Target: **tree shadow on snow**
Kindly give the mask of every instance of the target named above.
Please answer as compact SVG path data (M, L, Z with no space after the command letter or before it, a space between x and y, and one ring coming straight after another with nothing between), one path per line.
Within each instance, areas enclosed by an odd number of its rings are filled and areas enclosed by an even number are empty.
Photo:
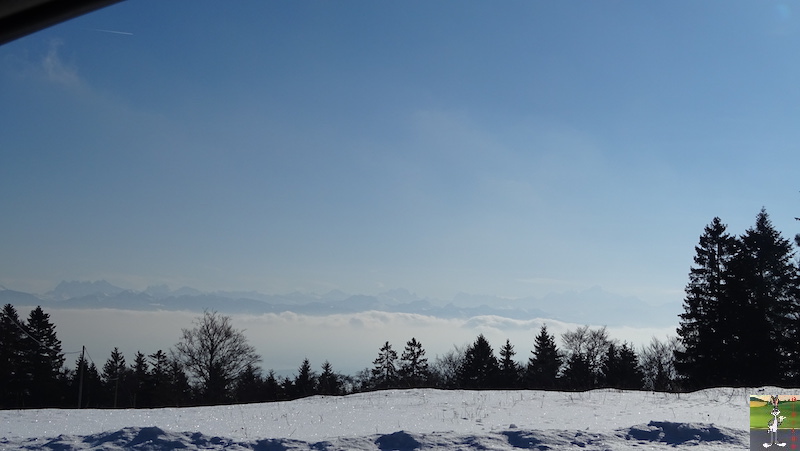
M662 442L670 445L695 444L702 442L719 442L737 444L741 444L741 440L734 431L728 428L705 424L689 423L679 423L663 421L652 421L645 425L634 425L626 431L626 439L653 442Z

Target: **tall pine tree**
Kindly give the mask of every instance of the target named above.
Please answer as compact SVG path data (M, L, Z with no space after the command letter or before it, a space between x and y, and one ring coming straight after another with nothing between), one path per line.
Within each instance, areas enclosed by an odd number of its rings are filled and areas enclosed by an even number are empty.
M279 381L275 374L274 370L270 369L264 381L264 389L265 391L264 396L267 401L276 401L284 398L281 386Z
M512 388L516 388L520 379L520 373L519 366L513 357L516 353L508 338L505 345L501 347L499 353L501 358L499 362L499 383L501 388L511 389Z
M175 358L170 358L169 363L168 375L169 385L171 389L169 398L166 403L177 407L186 405L190 403L194 395L189 380L188 376L183 366L179 360Z
M379 389L391 388L395 386L398 378L398 374L396 366L397 354L392 348L391 344L388 341L380 348L378 357L373 362L372 375L375 387Z
M309 359L305 357L298 370L298 374L295 379L294 384L294 388L298 397L303 397L310 396L316 393L317 379L316 373L312 370Z
M481 333L474 343L467 348L464 358L458 371L458 377L461 387L466 388L496 388L499 384L499 365L492 348L487 339Z
M562 357L557 347L554 336L548 333L546 325L542 325L540 332L535 339L534 348L528 362L525 377L527 388L548 389L552 389L556 387L558 374L562 364Z
M593 370L589 359L585 354L576 352L569 355L566 361L563 373L560 382L561 387L566 389L576 391L588 390L594 387L595 374Z
M120 404L120 388L125 386L125 378L128 373L125 358L116 346L112 351L110 356L106 361L103 367L101 378L105 387L105 390L112 402L112 407L117 408Z
M773 226L766 211L763 207L757 217L755 226L747 230L740 240L740 245L735 256L730 263L730 271L727 286L728 294L737 314L729 318L733 333L731 339L733 347L728 357L739 377L737 383L748 386L777 385L790 381L796 375L796 349L798 309L797 300L797 269L794 263L792 246ZM762 363L753 366L756 361Z
M87 361L87 356L82 355L77 360L75 364L76 369L72 372L69 382L71 389L71 396L74 395L76 400L80 400L79 408L88 407L99 407L105 405L103 398L103 386L101 378L95 363L91 359Z
M65 358L61 348L61 342L57 337L55 326L50 320L50 316L38 305L30 314L25 328L27 332L24 342L26 351L24 358L25 372L28 376L25 392L28 398L26 405L30 407L51 407L59 404L61 392L65 389L60 384L60 375L64 364Z
M10 304L6 304L0 312L0 408L6 408L21 407L23 402L22 395L27 380L23 366L23 361L27 337L24 331L24 326L21 322L15 308Z
M733 335L733 325L731 321L736 314L730 301L727 284L730 278L729 273L730 264L738 249L738 240L726 232L726 227L719 217L715 217L710 224L706 226L698 244L695 248L694 266L690 269L689 282L685 290L684 311L680 316L680 325L677 331L684 349L676 352L676 369L692 388L700 388L723 384L730 384L737 373L735 368L730 365L731 340Z
M148 406L150 401L148 390L149 369L146 357L141 351L137 351L133 362L130 367L126 383L129 395L130 405L135 408L138 407Z
M234 383L233 394L233 399L238 403L262 402L266 401L263 394L263 380L261 376L260 369L251 364L247 366L243 372L239 375Z
M796 345L798 338L798 271L793 259L793 247L773 226L765 209L761 209L755 224L738 239L730 237L718 217L707 227L696 250L695 262L697 266L692 268L679 331L682 348L675 350L675 366L688 389L716 385L744 385L748 386L777 385L790 381L800 375ZM764 363L754 366L755 361Z
M151 405L155 407L160 407L165 406L168 401L172 388L170 382L170 363L167 355L163 350L159 350L149 356L151 369L148 380L148 391L152 394Z
M342 394L342 377L334 371L332 366L329 361L326 360L322 366L322 372L318 378L318 393L326 395L338 395Z
M427 358L425 356L425 351L421 343L412 337L411 341L408 341L400 358L399 376L404 386L413 387L420 387L425 385L428 381L430 377L430 372Z
M644 376L640 366L638 357L632 347L625 343L618 347L612 343L609 347L603 366L603 385L607 387L622 389L642 389Z

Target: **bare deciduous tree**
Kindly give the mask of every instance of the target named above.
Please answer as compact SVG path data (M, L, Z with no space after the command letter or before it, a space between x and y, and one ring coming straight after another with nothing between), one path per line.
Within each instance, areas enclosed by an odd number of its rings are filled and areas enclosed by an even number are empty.
M436 357L431 369L436 385L441 388L455 388L458 384L458 370L462 365L468 344L460 346L454 345L453 349L450 350L441 356Z
M645 389L660 391L673 391L680 388L678 385L680 381L675 368L675 350L682 351L681 344L678 338L674 337L667 337L666 341L660 341L656 337L652 337L650 344L642 348L639 357L644 376Z
M592 373L596 376L599 376L602 364L607 354L610 345L615 343L615 340L609 338L607 330L605 326L597 329L590 329L588 325L580 327L576 330L566 332L561 336L564 343L564 349L568 358L574 355L578 355L586 360Z
M193 378L206 402L222 402L226 400L233 381L250 366L254 365L261 360L254 347L248 344L243 332L233 328L230 317L213 312L205 311L203 316L197 319L193 329L182 329L182 335L173 352Z

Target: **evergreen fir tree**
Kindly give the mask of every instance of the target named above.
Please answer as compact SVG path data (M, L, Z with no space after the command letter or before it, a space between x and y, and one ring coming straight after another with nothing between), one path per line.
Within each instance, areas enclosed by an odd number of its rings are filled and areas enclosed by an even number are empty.
M193 394L189 379L182 365L178 359L170 358L169 363L169 371L168 376L169 378L170 396L166 403L178 407L187 405L192 402Z
M798 306L797 302L798 290L797 269L793 261L793 252L790 242L782 237L772 224L766 212L763 208L757 217L756 224L741 237L738 251L730 263L730 272L727 284L728 294L737 314L727 319L732 326L733 334L731 338L732 347L726 355L740 379L734 382L748 386L777 385L790 381L797 375L796 350ZM772 371L765 371L763 365L751 365L754 361L767 362L772 367Z
M170 365L168 356L161 350L159 350L147 357L150 359L150 368L151 368L147 382L147 390L152 396L150 403L152 407L161 407L166 405L170 396Z
M425 358L425 351L419 341L412 337L412 339L406 343L406 346L401 356L400 361L399 375L403 385L410 387L419 387L423 386L428 382L430 375L430 371L427 358Z
M520 371L517 362L513 360L513 357L516 353L508 338L505 344L500 350L499 353L501 358L499 364L499 383L501 388L511 389L517 387L520 377Z
M79 393L81 403L79 408L97 408L105 405L103 393L103 383L95 363L84 356L77 358L75 366L75 371L71 373L70 387L75 400L79 399Z
M0 312L0 407L5 408L21 407L23 402L22 395L27 380L22 364L24 360L26 342L24 342L27 338L23 330L24 326L21 322L15 308L10 304L6 304Z
M265 397L267 401L277 401L284 398L281 388L280 383L277 378L275 374L274 370L270 369L265 379L264 384Z
M607 387L622 389L643 389L643 374L635 351L626 343L619 347L612 343L609 347L603 367L603 385Z
M301 397L310 396L316 394L316 383L317 385L316 375L312 369L308 358L305 358L302 363L298 371L298 374L295 379L294 386L296 396Z
M26 403L27 407L35 407L54 406L63 389L60 385L59 377L65 360L60 341L57 337L55 326L50 320L50 316L38 306L30 312L27 324L24 327L27 333L23 340L25 352L23 363L27 377L24 391L28 399Z
M240 403L263 402L266 400L264 394L262 377L258 368L251 364L246 367L246 368L237 378L234 384L233 394L236 401Z
M288 398L294 397L294 393L295 391L293 381L288 377L284 377L280 383L281 391Z
M104 364L101 378L105 387L105 391L109 394L109 398L113 401L111 405L116 409L119 405L119 401L120 387L125 387L125 377L127 373L127 368L124 356L116 346L112 351L110 356Z
M380 348L378 357L373 362L372 377L376 388L381 389L391 388L395 387L398 378L398 374L396 366L397 354L392 348L391 344L388 341Z
M326 360L322 366L322 372L318 378L318 390L320 394L327 395L338 395L342 394L342 389L341 385L342 383L340 375L336 374L333 370L332 366L329 361Z
M126 382L129 395L130 405L135 408L149 406L149 397L147 391L147 383L149 376L149 371L147 360L145 355L138 350L130 369Z
M486 338L481 333L474 343L467 348L464 359L458 372L458 377L461 387L466 388L496 388L499 384L499 365L492 348Z
M571 354L567 360L561 380L561 385L566 389L576 391L581 391L590 389L594 387L594 376L589 359L585 354L576 352Z
M542 325L539 335L535 338L534 348L528 362L525 378L526 378L526 384L529 388L546 389L553 389L556 387L558 374L562 364L562 358L556 344L554 336L548 333L546 325Z
M84 392L85 406L88 407L98 408L103 406L102 385L102 381L100 377L98 369L93 361L90 361L84 375Z
M684 349L675 353L676 368L693 389L733 383L738 370L730 362L730 356L733 334L732 322L737 313L733 311L728 288L730 265L738 249L738 241L726 232L726 226L716 216L705 229L696 247L695 266L691 268L684 303L684 312L680 316L680 325L677 331Z
M57 382L58 389L57 398L55 401L57 407L61 408L70 407L74 407L75 403L70 394L71 391L70 386L71 371L66 365L61 368L57 377L58 383Z

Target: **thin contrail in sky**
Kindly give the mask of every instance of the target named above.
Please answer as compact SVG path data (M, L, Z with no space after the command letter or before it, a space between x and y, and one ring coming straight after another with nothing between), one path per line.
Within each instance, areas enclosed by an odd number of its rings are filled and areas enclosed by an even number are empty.
M116 34L129 35L133 35L133 33L129 32L112 30L100 29L92 29L92 31L103 32Z

